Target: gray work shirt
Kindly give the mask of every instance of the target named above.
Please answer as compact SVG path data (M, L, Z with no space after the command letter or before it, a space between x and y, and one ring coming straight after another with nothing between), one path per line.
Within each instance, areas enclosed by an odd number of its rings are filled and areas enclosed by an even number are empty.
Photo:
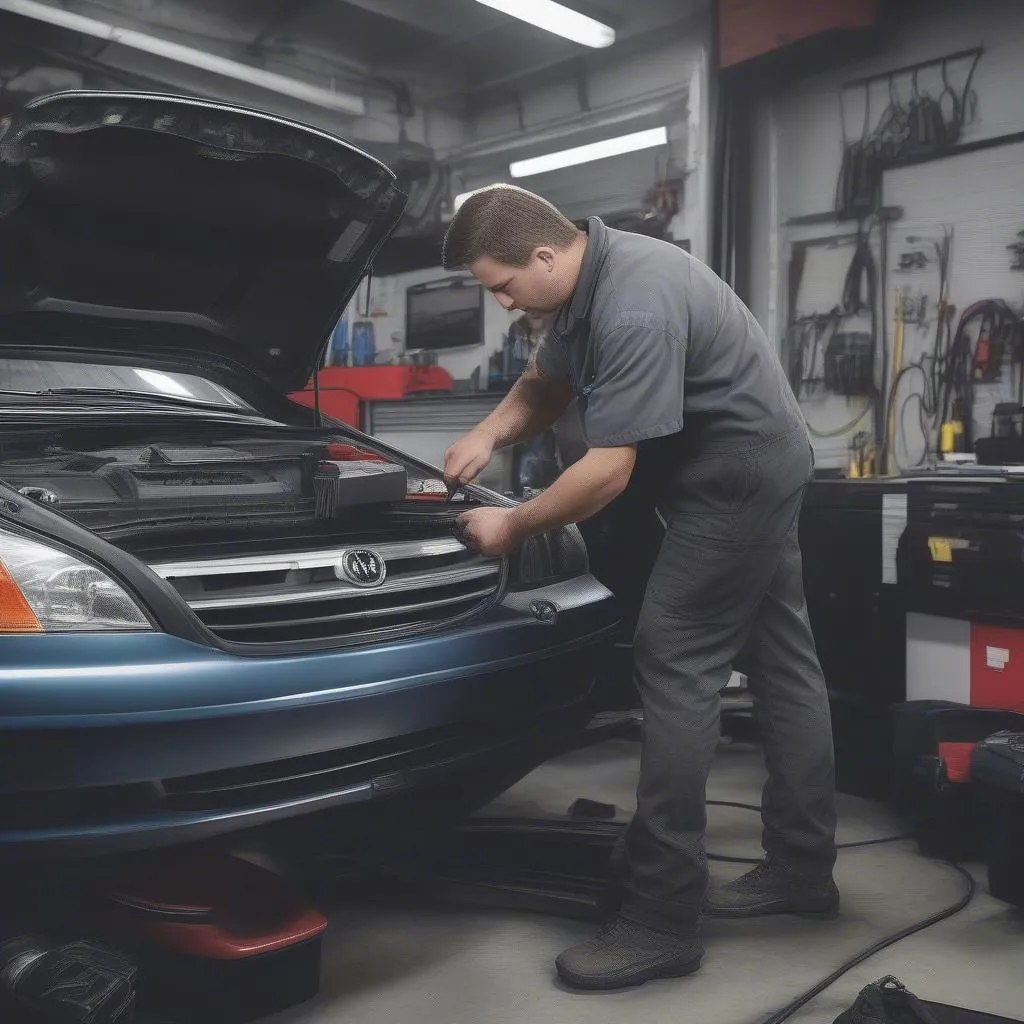
M599 218L589 218L587 248L575 294L556 316L552 331L536 352L536 365L542 376L568 380L575 392L589 447L614 447L672 437L676 464L684 464L717 453L748 452L774 439L806 429L805 421L778 357L758 323L731 288L699 260L671 243L607 227Z

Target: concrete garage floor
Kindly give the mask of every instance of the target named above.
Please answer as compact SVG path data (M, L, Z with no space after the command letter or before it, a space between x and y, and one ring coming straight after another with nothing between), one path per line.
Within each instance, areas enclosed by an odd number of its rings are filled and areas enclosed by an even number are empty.
M511 1024L635 1021L670 1024L690 1019L705 1024L752 1024L786 1003L868 945L957 901L964 881L945 863L922 858L911 841L842 852L836 872L844 902L839 921L817 922L779 917L746 922L709 922L706 932L708 955L698 975L611 994L576 994L563 989L555 978L552 961L561 949L590 935L588 924L530 914L423 904L402 907L327 908L332 925L325 939L321 995L310 1003L266 1019L274 1024L423 1024L478 1024L485 1020ZM871 958L791 1019L798 1022L832 1022L865 984L892 973L923 998L1019 1018L1024 1000L1024 916L987 895L983 870L978 868L978 895L966 911ZM639 745L622 739L581 751L542 766L492 807L496 814L561 814L580 796L616 804L624 818L633 810ZM722 746L709 787L709 798L758 803L763 771L759 749L745 744ZM710 811L709 851L736 856L758 856L759 822L755 813L713 807ZM897 834L907 829L889 811L871 802L840 795L840 842ZM725 881L746 869L736 865L712 864L713 877Z

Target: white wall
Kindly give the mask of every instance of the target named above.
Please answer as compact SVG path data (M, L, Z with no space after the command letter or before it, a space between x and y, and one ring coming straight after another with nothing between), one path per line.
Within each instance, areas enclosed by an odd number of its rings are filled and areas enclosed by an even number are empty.
M786 268L792 242L855 229L855 225L786 226L786 220L832 210L843 145L838 96L842 82L981 44L986 48L972 82L978 97L978 119L964 130L963 143L1024 130L1024 4L1013 0L978 0L972 5L935 0L897 28L883 51L868 60L804 81L776 95L757 100L754 164L752 246L753 289L750 299L752 310L778 344L786 325ZM944 162L887 174L904 176L899 198L907 203L908 223L894 225L892 253L909 247L896 243L914 230L914 189L906 186L905 176L917 173L922 184L950 174ZM820 289L834 279L834 302L839 301L848 250L821 251L821 261L806 273L818 277ZM811 404L810 416L824 429L847 421L852 404L834 397ZM845 93L847 136L860 135L865 110L862 90ZM962 309L967 302L1000 295L1016 303L1021 296L998 291L957 295L957 247L954 239L951 273L952 300ZM840 438L815 442L822 464L841 462L847 442ZM888 82L883 80L871 89L870 106L872 128L888 102ZM937 94L942 88L940 73L928 70L919 76L919 89ZM961 261L958 272L964 288L984 290L984 283L968 276L969 266ZM963 63L950 67L951 84L963 85ZM961 172L963 196L973 192L969 168ZM1003 237L993 237L990 244L1008 258ZM957 192L948 188L951 216L956 213ZM1024 227L1024 193L1020 197L1021 223L1013 231ZM934 220L934 200L925 219ZM992 288L1005 287L1005 280L993 281ZM909 98L908 84L904 79L903 98ZM891 289L900 278L890 278Z
M586 77L586 93L591 112L610 109L631 101L642 103L656 96L670 94L687 86L694 66L699 62L705 41L703 21L695 21L692 34L653 46L640 53L631 53L589 71ZM560 83L524 91L521 99L522 124L515 104L506 104L485 108L477 112L471 122L469 144L481 143L507 133L534 132L562 116L576 117L581 113L576 79L571 77Z
M517 181L524 187L537 191L576 217L604 211L589 206L614 208L616 203L636 204L660 178L685 178L680 212L672 224L673 238L691 238L692 252L704 259L707 252L707 76L709 39L707 22L701 18L692 20L686 35L656 44L590 71L586 77L587 110L581 109L579 87L575 78L524 92L520 108L508 103L483 109L472 119L468 143L449 154L457 167L452 187L459 192L510 179L508 169L510 161L665 124L669 130L669 146Z

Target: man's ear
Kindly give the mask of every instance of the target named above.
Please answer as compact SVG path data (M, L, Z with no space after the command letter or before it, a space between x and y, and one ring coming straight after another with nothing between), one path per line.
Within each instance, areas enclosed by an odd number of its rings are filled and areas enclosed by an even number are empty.
M534 257L543 263L548 271L553 270L556 258L556 252L552 247L546 246L539 246L534 251Z

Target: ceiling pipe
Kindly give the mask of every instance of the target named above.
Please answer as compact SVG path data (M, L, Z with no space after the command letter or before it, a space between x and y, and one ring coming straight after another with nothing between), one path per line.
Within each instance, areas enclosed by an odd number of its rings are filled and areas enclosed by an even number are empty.
M355 116L365 115L365 102L363 97L320 87L155 36L107 23L33 0L0 0L0 9L19 15L180 63L239 81L324 108Z

